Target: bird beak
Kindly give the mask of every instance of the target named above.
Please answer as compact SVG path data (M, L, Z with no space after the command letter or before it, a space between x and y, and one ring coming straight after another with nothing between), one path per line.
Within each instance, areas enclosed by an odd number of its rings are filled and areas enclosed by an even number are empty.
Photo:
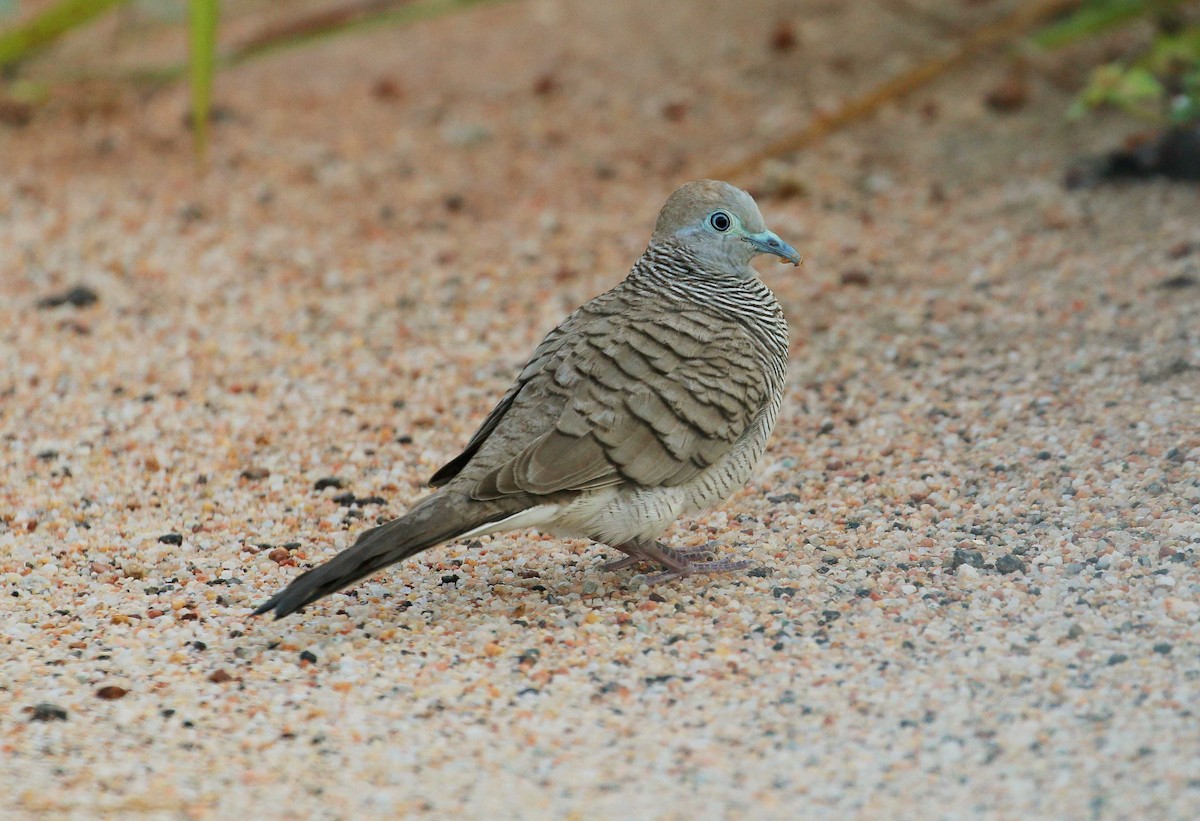
M797 251L781 239L772 231L766 230L755 234L748 234L742 238L759 253L774 255L785 261L789 262L799 267L801 259Z

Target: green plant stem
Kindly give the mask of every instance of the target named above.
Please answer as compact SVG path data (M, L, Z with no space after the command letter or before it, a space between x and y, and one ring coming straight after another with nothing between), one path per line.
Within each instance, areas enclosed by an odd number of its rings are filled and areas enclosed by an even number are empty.
M190 0L189 51L189 69L191 92L193 134L197 160L203 164L207 150L213 84L216 67L216 33L218 14L218 0Z
M0 33L0 68L6 68L28 57L66 33L80 26L113 7L129 2L129 0L62 0L27 22Z
M1047 49L1055 49L1075 41L1118 26L1144 15L1162 11L1179 4L1184 0L1107 0L1107 2L1087 4L1060 21L1045 27L1030 38L1034 45Z

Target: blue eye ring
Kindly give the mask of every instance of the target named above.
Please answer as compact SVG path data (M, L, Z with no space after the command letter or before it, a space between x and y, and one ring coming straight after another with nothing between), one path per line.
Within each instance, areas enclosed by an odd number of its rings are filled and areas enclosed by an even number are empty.
M721 233L727 232L733 226L733 219L728 213L722 210L719 210L712 213L708 218L709 225L715 230Z

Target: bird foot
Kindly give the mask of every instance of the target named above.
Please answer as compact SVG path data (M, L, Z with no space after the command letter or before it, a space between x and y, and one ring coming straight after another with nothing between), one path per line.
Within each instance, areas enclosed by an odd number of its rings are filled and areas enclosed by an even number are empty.
M715 559L716 551L709 545L675 549L656 541L624 543L613 547L628 555L600 566L605 570L618 570L644 561L655 562L665 570L649 575L638 575L629 580L627 587L635 589L643 584L652 585L695 574L715 573L739 570L752 566L753 562L739 559ZM692 561L700 557L708 557L703 561Z
M634 548L628 548L628 556L601 564L600 569L606 571L613 571L625 568L643 561L658 561L656 557L650 556L642 552L634 552ZM671 552L680 558L685 560L701 556L715 556L715 551L706 545L696 547L675 549ZM627 548L623 546L618 548L624 551Z
M673 569L644 577L644 584L650 586L691 575L734 571L746 569L754 563L748 560L720 559L719 560L688 563L685 568L677 570Z

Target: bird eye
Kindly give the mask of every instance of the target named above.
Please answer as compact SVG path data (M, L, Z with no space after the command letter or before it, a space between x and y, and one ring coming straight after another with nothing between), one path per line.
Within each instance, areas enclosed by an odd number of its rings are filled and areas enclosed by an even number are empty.
M728 213L718 210L711 214L708 219L709 223L713 229L719 232L726 232L732 227L732 218Z

